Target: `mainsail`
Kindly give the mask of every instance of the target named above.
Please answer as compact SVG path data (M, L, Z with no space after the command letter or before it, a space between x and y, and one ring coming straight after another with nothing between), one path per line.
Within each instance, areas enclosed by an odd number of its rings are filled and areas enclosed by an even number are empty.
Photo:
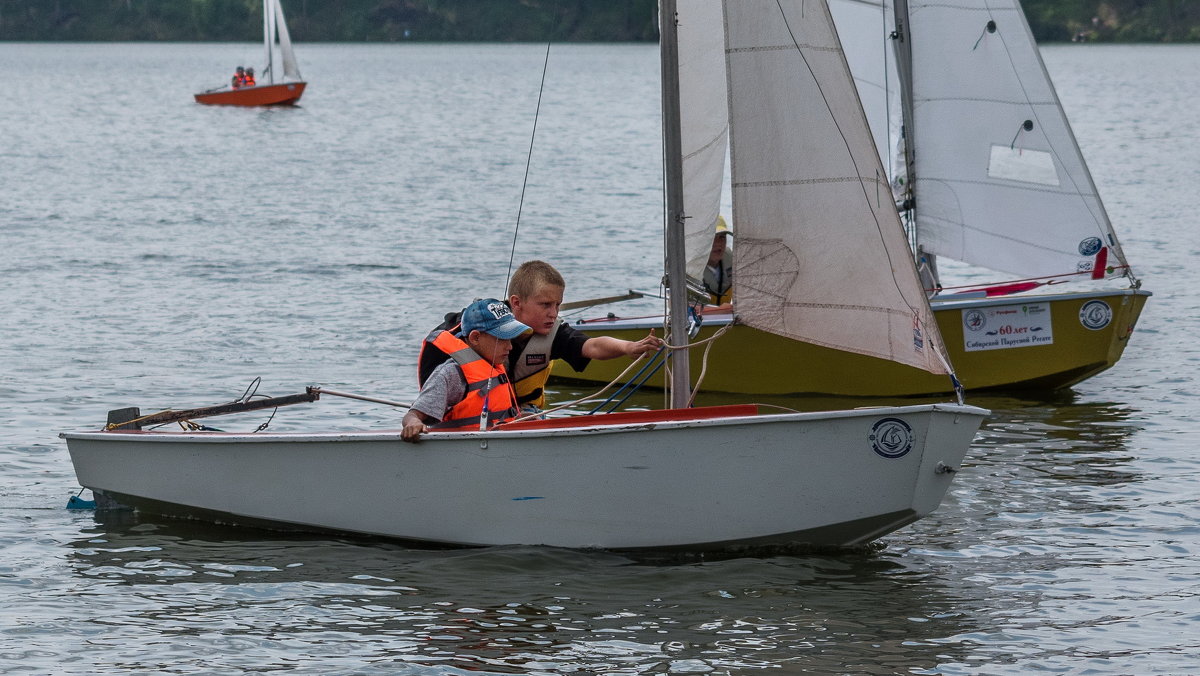
M912 58L912 102L911 139L915 152L916 220L918 244L924 251L1023 277L1035 277L1092 272L1094 277L1132 275L1017 0L908 0L908 35Z
M830 10L865 113L884 167L894 179L902 173L903 158L897 142L901 135L900 85L891 37L894 26L894 15L890 0L829 0Z
M722 18L720 3L712 0L677 0L677 11L682 25L678 35L680 107L684 211L688 214L685 231L686 271L695 280L702 279L712 244L714 228L720 207L728 142L727 134L728 122L725 100L725 72Z
M283 80L288 81L298 81L302 79L294 53L282 6L280 0L272 0L274 7L275 20L283 67Z
M735 259L735 309L740 320L750 326L797 340L908 364L933 373L948 373L943 343L917 275L891 192L825 0L738 0L724 2L734 220L738 240Z

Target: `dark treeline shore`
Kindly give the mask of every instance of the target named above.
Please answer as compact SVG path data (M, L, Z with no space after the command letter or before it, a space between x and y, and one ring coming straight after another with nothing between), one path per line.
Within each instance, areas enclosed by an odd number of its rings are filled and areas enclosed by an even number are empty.
M655 41L657 0L283 0L293 39L310 42L403 41ZM261 39L261 0L0 0L0 41L253 41ZM1038 41L1153 42L1200 41L1200 3L1196 0L1025 0L1024 7Z

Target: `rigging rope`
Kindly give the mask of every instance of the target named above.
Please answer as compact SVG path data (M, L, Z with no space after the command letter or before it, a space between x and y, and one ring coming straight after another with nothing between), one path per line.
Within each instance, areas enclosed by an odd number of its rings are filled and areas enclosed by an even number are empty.
M999 282L991 282L941 287L942 291L953 289L968 289L985 290L989 288L1011 285L1026 282L1040 282L1040 284L1048 284L1064 283L1068 280L1058 280L1058 278L1074 277L1082 275L1093 275L1093 270L1080 271L1035 277L1024 278ZM1117 265L1105 267L1106 274L1124 269L1129 271L1130 265ZM926 288L926 292L931 291Z
M536 136L537 125L540 115L540 107L544 90L550 50L552 43L548 42L546 49L537 102L529 146L524 176L520 196L509 261L503 289L506 297L509 280L511 276L519 232L520 221L523 208L523 203L529 176L533 149Z
M666 352L677 350L686 350L701 345L709 345L727 331L734 324L730 324L718 330L711 337L683 345L670 345L665 343L662 349L649 359L629 381L625 380L626 375L641 361L646 358L645 354L637 356L627 367L605 386L590 395L558 405L552 408L536 413L528 414L497 425L493 429L512 423L544 417L552 413L582 404L596 402L599 396L607 391L619 382L624 381L625 385L588 414L593 414L612 401L614 397L636 380L658 359L660 363L634 387L613 409L614 410L622 404L656 372L666 363ZM697 391L703 376L703 368L696 387ZM707 348L704 358L707 359ZM695 392L690 396L695 397Z

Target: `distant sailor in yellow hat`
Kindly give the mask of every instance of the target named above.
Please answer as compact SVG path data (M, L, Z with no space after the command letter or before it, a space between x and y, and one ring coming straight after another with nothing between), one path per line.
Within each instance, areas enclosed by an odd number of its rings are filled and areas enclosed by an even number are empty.
M703 277L703 284L705 289L710 295L710 303L716 305L721 305L731 302L732 296L732 260L733 252L728 246L728 239L733 234L724 218L719 215L715 224L715 231L712 246Z

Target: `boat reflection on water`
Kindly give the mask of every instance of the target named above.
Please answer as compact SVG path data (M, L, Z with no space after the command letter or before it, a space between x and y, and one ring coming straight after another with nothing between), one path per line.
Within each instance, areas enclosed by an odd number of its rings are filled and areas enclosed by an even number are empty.
M993 407L993 415L974 442L968 465L1001 468L1006 465L1036 471L1069 489L1077 485L1117 485L1146 479L1134 466L1139 457L1130 447L1131 438L1144 429L1142 412L1125 402L1084 401L1080 395L1070 391L1061 391L1048 400L1027 400L1004 397L979 397Z
M121 620L107 632L133 650L185 637L190 655L179 655L182 665L202 663L204 646L235 642L257 665L277 660L300 660L329 667L356 662L358 668L407 665L495 673L570 673L581 665L645 673L671 665L722 670L764 668L764 653L776 667L792 665L827 673L884 665L894 674L934 668L941 662L965 660L970 646L944 645L939 639L981 631L977 618L959 609L961 597L927 567L900 555L875 552L741 559L674 565L645 565L637 559L605 552L536 547L499 547L465 550L419 550L388 543L269 535L191 521L114 520L106 515L69 542L67 559L91 597L105 599ZM330 655L329 640L337 640L336 655ZM795 656L780 663L783 652Z

